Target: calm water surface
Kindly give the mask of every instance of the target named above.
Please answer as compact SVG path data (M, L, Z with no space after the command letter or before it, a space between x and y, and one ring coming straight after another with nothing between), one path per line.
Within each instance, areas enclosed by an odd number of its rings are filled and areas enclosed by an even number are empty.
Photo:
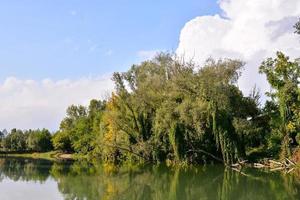
M163 166L125 167L117 169L111 165L93 164L86 162L54 162L43 160L22 159L10 158L0 158L0 200L57 200L61 199L72 200L98 200L102 199L113 200L133 200L137 199L146 200L150 199L165 200L204 199L211 200L217 199L224 200L246 199L253 200L266 199L277 200L286 200L300 199L300 173L286 174L278 172L271 172L249 169L242 170L247 176L238 173L229 169L226 169L221 166L210 166L185 169L176 169Z

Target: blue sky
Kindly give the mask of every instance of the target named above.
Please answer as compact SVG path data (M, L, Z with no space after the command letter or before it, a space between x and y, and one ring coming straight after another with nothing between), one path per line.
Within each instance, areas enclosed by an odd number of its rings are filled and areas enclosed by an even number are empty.
M216 2L209 0L112 0L45 0L41 1L31 0L10 0L0 2L0 79L1 83L6 77L13 76L22 79L30 79L39 80L45 78L50 78L56 80L67 78L75 79L84 76L95 76L128 69L130 65L140 61L143 57L140 52L163 50L175 51L178 45L180 31L186 22L200 15L212 15L219 12L219 8Z

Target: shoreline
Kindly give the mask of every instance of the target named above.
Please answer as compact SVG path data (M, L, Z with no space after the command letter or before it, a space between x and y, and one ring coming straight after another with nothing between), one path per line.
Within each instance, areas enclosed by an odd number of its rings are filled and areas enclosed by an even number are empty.
M0 155L0 157L10 157L25 158L40 159L55 160L75 160L74 155L74 154L58 152L56 151L52 151L48 152L42 152L24 153L9 153L11 152L5 153L1 152Z
M245 167L247 168L264 169L268 169L271 171L285 171L289 173L295 169L299 169L300 167L300 163L292 161L286 158L286 159L281 161L279 160L275 160L268 158L264 158L259 161L255 162L242 161L237 163L234 163L230 165L224 165L224 167L228 167L237 172L242 173L241 169ZM56 151L51 151L49 152L44 152L22 153L5 153L1 152L0 154L0 158L22 158L39 159L43 159L53 161L74 161L79 159L88 158L85 156L80 156L73 153L64 153Z

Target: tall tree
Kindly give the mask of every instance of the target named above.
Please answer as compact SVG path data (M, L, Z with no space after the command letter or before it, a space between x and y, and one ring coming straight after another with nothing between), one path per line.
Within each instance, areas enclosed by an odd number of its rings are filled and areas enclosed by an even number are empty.
M297 145L296 136L300 130L300 126L299 122L300 118L300 96L299 92L300 74L300 67L298 61L290 61L289 57L284 55L282 52L277 52L277 57L274 59L270 58L263 62L260 68L260 72L265 74L269 83L274 90L268 93L267 93L274 101L278 106L280 114L280 124L279 131L283 138L282 143L282 156L291 156L291 145Z

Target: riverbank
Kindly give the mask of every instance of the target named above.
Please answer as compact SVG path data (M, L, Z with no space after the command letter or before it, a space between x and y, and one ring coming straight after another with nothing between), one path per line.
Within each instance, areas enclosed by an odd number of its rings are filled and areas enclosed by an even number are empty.
M296 149L298 150L294 152L293 158L291 160L287 159L281 160L274 160L270 158L260 158L259 160L255 161L254 160L250 161L245 160L226 166L231 168L236 171L240 172L242 168L247 167L245 168L250 168L269 169L270 171L274 171L281 170L286 172L290 172L294 170L294 169L298 169L300 168L300 164L299 160L300 156L300 149ZM49 152L44 152L22 153L5 153L1 152L0 154L0 158L6 157L11 158L21 158L40 159L44 159L53 161L68 160L90 160L90 158L86 155L77 154L73 153L65 153L58 151L51 151ZM178 163L174 165L178 165L181 166Z
M78 156L74 156L74 154L64 153L56 151L51 151L49 152L42 152L24 153L0 153L0 157L17 157L26 158L39 159L56 160L73 160Z

